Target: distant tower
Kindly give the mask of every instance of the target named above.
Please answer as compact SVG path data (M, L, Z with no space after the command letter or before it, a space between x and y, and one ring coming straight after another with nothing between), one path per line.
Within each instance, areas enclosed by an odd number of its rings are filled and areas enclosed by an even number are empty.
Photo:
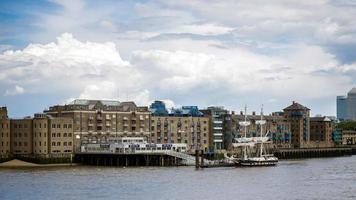
M356 88L354 87L348 92L347 97L347 118L348 120L352 120L355 121L356 119Z
M345 120L351 120L356 121L356 88L354 87L348 92L347 96L337 96L337 118L342 121Z
M337 96L337 118L342 121L346 119L347 117L347 96Z

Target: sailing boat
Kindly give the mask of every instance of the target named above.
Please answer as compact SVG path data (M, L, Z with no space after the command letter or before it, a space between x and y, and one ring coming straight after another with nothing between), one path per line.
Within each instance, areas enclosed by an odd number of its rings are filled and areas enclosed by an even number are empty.
M242 147L242 154L241 158L235 160L235 164L238 166L275 166L278 162L278 158L271 154L266 154L264 150L264 144L268 142L269 139L268 134L263 135L263 125L267 123L263 118L263 106L261 109L261 119L256 121L256 124L260 126L260 137L247 137L247 127L250 123L247 119L246 111L247 113L247 108L245 105L245 120L239 123L244 129L244 137L239 138L235 138L236 143L232 143L234 147ZM259 147L256 156L250 156L251 149L255 147Z

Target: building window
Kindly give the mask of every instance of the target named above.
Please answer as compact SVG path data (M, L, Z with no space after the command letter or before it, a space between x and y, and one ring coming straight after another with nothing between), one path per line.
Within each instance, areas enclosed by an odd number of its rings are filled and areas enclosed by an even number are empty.
M52 124L52 128L56 128L56 125L54 124Z
M60 128L62 126L59 124L57 124L57 128Z
M57 142L57 146L60 146L61 144L61 142Z
M63 137L67 137L67 133L65 133L64 132Z
M57 137L61 137L61 134L59 133L57 133Z
M72 125L70 124L68 124L68 128L72 128Z
M67 142L65 142L64 141L63 146L67 146Z
M72 133L68 133L68 137L72 137Z
M65 124L64 123L63 128L67 128L67 124Z
M56 137L56 134L54 133L52 133L52 137Z
M54 142L52 142L52 146L55 146L56 143Z

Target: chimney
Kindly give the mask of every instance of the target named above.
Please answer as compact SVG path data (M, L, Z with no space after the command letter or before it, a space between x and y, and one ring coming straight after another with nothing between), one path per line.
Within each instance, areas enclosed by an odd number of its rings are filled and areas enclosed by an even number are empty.
M243 111L240 111L240 115L243 115Z
M294 104L297 102L293 101L293 105Z
M256 112L254 111L253 110L252 115L256 115Z
M232 111L232 115L235 115L235 111Z

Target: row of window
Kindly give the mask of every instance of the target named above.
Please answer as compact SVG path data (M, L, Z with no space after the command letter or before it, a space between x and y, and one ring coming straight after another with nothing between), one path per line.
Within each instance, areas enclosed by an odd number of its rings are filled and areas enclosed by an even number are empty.
M52 133L52 137L61 137L61 133ZM63 137L72 137L72 133L63 133Z
M52 142L52 146L61 146L61 142ZM63 142L63 146L72 146L72 142Z
M170 127L170 131L174 131L174 127ZM151 129L153 132L155 128L155 126L152 126ZM185 125L184 130L187 131L188 129L187 125L186 127ZM203 131L207 131L207 128L205 127L203 127ZM177 130L181 131L182 129L181 128L177 128ZM157 130L161 130L161 128L159 127L157 127ZM196 129L199 130L200 130L200 128ZM165 130L167 130L166 128Z
M1 137L4 137L5 135L3 131L1 134ZM9 137L9 133L7 131L6 133L6 137Z
M159 122L164 123L162 122L167 123L168 123L168 120L160 120L160 118L158 118L157 122ZM184 120L184 123L187 124L189 124L187 123L192 121L190 120L191 121L186 120ZM203 124L207 124L207 121L205 120L203 120ZM174 122L174 120L170 120L170 123L173 124ZM155 120L152 119L151 121L154 125ZM199 121L193 121L198 124L199 123L201 122ZM181 123L180 119L179 121L178 119L177 123Z
M8 129L9 128L9 124L7 123L3 124L5 123L1 123L1 128L7 128Z
M72 124L63 124L63 128L70 128L68 129L72 128ZM52 128L61 128L61 124L52 124Z
M16 146L23 146L27 147L28 145L28 143L27 142L23 142L22 144L22 142L18 142L17 144L17 142L13 142L13 145Z
M47 124L45 122L43 125L43 128L47 128ZM42 123L38 123L38 127L41 128L42 128ZM37 123L34 123L34 128L37 128Z
M26 132L25 133L21 134L23 133L14 133L14 137L16 138L17 137L23 137L21 136L27 137L28 135Z
M37 135L37 132L34 132L34 137L37 137L38 134L38 137L42 137L42 133L40 131ZM46 137L47 135L47 133L43 133L43 137Z
M42 142L40 140L38 144L40 145L38 146L42 146ZM37 146L37 144L38 143L34 142L34 146ZM43 146L47 146L45 141Z
M13 128L28 128L28 125L26 124L13 124Z
M2 141L1 144L2 148L3 147L5 146L5 142ZM6 142L6 147L10 146L9 145L9 142Z

